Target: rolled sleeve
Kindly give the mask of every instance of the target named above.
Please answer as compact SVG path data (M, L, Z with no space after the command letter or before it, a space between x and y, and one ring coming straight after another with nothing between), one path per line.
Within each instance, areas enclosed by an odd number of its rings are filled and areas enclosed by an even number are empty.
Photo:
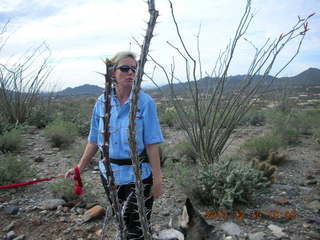
M98 143L99 125L100 116L99 107L100 101L101 99L99 98L95 105L94 109L93 110L91 120L90 131L88 137L88 142L91 142Z
M150 97L150 100L146 103L143 115L144 123L144 144L151 144L160 143L164 141L164 140L160 126L159 120L157 114L157 108L155 102Z

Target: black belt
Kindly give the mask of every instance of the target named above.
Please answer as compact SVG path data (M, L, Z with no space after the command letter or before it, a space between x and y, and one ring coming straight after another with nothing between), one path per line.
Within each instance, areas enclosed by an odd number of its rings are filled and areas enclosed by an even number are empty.
M129 159L118 159L110 158L110 162L118 165L132 165L132 161L129 157ZM138 158L140 163L145 162L149 162L149 161L146 150L144 149L141 154L140 154Z

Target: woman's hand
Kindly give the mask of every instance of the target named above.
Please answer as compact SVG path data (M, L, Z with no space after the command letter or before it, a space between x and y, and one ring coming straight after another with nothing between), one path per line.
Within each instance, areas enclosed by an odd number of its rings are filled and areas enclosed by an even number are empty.
M74 174L74 169L73 168L69 169L65 174L64 177L67 179L74 179L75 173Z
M163 192L162 185L162 179L160 178L158 179L154 179L154 182L151 188L151 195L156 199L160 197Z

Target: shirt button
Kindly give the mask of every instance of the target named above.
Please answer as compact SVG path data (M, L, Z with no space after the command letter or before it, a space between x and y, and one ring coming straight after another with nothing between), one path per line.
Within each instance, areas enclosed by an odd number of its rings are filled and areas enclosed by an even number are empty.
M117 144L117 142L113 143L116 144Z

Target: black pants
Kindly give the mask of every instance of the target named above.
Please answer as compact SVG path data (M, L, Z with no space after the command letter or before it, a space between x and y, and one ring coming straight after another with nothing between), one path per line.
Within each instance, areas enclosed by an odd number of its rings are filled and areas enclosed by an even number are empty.
M128 200L125 212L123 217L127 228L128 235L128 239L132 239L143 240L141 225L139 220L139 216L136 197L135 192L135 184L127 184L118 186L118 197L121 204ZM150 222L151 213L153 204L153 197L150 197L151 189L153 183L153 179L152 175L142 181L144 185L144 189L145 207L148 221ZM110 193L107 182L103 176L101 176L102 182L107 195L110 202Z

